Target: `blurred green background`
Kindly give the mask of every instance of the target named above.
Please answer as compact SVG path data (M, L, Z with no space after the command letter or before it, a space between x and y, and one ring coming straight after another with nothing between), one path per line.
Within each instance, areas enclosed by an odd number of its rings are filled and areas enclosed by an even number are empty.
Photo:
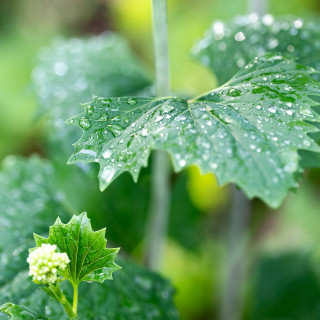
M79 37L111 30L125 37L136 55L152 73L153 59L151 24L151 0L90 0L31 0L0 0L0 160L10 154L21 154L27 156L34 153L45 154L45 120L36 116L38 104L30 79L40 48L51 44L55 37ZM320 170L309 170L296 194L290 194L279 210L272 211L259 201L254 201L248 236L245 285L245 319L263 320L268 319L320 319ZM174 178L171 220L165 260L162 272L171 279L177 289L176 300L182 319L214 319L218 314L227 261L227 238L229 219L228 212L230 193L229 187L219 188L213 175L201 176L197 168L192 168ZM168 8L172 88L173 92L189 96L208 91L217 84L213 75L190 57L190 49L215 19L226 20L248 12L246 0L169 0ZM90 203L78 199L79 210L93 211L96 226L108 225L109 238L138 260L141 258L142 236L148 203L150 174L147 168L136 186L130 176L123 176L102 194L90 199ZM306 18L320 15L320 0L271 0L269 4L269 13L276 15L292 14ZM102 196L111 204L104 207L111 212L105 217L94 213ZM131 205L131 198L135 201L136 216L128 218L127 210ZM61 173L63 182L68 185L68 174ZM119 205L114 204L111 198L123 199ZM99 193L95 179L91 188Z

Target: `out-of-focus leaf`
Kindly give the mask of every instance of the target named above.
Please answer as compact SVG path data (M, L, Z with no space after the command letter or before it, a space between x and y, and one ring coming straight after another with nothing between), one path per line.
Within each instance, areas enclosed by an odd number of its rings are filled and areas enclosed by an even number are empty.
M0 307L0 311L5 314L9 315L9 319L18 320L46 320L48 319L44 316L39 314L40 313L35 312L28 308L23 306L12 304L14 303L6 303Z
M105 229L93 232L92 228L86 212L76 216L75 214L67 224L63 224L59 218L55 221L54 225L50 227L49 237L47 238L34 234L35 241L38 248L43 244L47 244L56 245L59 251L67 254L70 261L65 271L60 271L62 276L66 278L76 286L82 281L87 281L89 282L96 281L101 283L105 280L112 279L112 273L121 268L115 264L114 260L119 250L106 248Z
M144 90L150 83L147 73L131 52L125 41L113 33L107 33L100 36L93 36L86 39L80 39L58 40L49 48L43 50L40 55L38 64L33 73L33 79L35 90L39 100L40 109L39 113L48 115L47 127L49 139L53 145L52 156L56 158L60 155L66 161L76 134L76 129L65 125L64 121L81 110L80 104L90 100L92 95L117 96L128 94L134 95Z
M48 227L56 216L60 216L64 219L69 215L63 204L63 198L56 188L55 179L55 173L52 167L48 162L37 157L32 157L27 160L11 156L4 160L0 174L0 224L2 228L0 236L0 286L5 284L13 278L19 270L28 268L26 260L28 253L27 249L32 247L34 243L32 235L35 230L41 234L47 231Z
M278 256L269 256L261 258L258 264L253 278L254 282L252 297L252 309L249 320L279 320L288 319L293 320L316 319L320 318L320 291L319 280L316 273L313 269L310 256L307 254L297 252L283 254Z
M94 98L92 102L85 105L85 112L70 119L69 122L84 129L79 141L75 143L75 151L68 162L100 162L100 188L104 189L123 172L129 171L136 182L142 167L146 166L151 151L157 149L166 150L171 154L174 168L177 172L189 165L198 165L203 173L214 172L220 184L234 182L251 198L258 196L273 207L278 207L289 190L297 186L296 176L302 169L299 165L298 149L319 152L320 148L308 134L319 130L309 122L319 122L319 115L310 107L318 105L308 95L319 95L319 83L308 76L314 71L296 63L293 59L278 55L267 55L255 59L223 86L209 93L189 101L179 98Z
M320 71L320 25L318 21L311 21L305 22L300 18L293 17L275 18L269 14L260 18L255 14L251 14L247 16L240 16L226 24L221 21L214 22L211 29L206 32L204 38L197 43L193 49L193 54L195 58L214 72L218 79L218 83L223 84L236 74L243 66L256 57L261 56L268 52L280 53L297 58L299 63L312 67ZM314 75L319 81L320 77L319 74Z

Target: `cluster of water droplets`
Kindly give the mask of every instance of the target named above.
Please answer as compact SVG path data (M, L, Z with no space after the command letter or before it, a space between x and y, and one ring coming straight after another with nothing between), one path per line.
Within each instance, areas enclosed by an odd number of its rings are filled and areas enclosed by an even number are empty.
M82 112L80 104L92 100L92 94L108 96L121 96L127 94L135 94L149 86L149 82L142 67L133 56L124 40L112 33L106 33L99 36L94 36L84 39L73 38L68 40L57 39L51 47L43 49L40 53L38 66L33 70L33 79L35 90L39 100L40 108L39 113L45 113L49 115L47 125L50 129L50 140L56 144L63 147L65 152L64 161L66 156L72 152L72 145L79 136L79 131L74 127L64 124L67 119ZM88 121L84 118L81 122L82 127L90 127Z
M269 14L259 18L255 13L245 16L240 16L230 22L224 23L221 21L214 22L211 29L207 31L203 39L196 44L193 49L193 54L205 65L212 69L217 76L219 83L222 84L231 78L239 69L243 67L251 60L257 56L261 56L267 52L277 52L288 55L292 55L300 59L301 63L307 63L316 69L320 70L320 64L319 59L312 59L306 60L312 55L316 55L320 48L320 42L319 38L320 30L320 25L317 21L305 22L302 18L292 17L275 18Z

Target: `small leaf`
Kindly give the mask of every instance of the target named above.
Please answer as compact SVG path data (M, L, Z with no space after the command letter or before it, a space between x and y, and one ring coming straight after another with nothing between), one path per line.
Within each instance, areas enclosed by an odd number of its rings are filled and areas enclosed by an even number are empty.
M198 165L203 173L211 172L215 173L220 184L232 182L238 185L250 198L259 197L273 207L278 207L290 188L297 188L297 174L300 170L298 150L319 152L320 148L307 133L320 131L309 122L320 122L319 116L311 107L318 105L308 95L319 95L320 84L308 76L314 71L296 63L293 59L279 55L266 55L252 61L225 85L193 100L187 101L181 98L96 98L84 107L93 110L90 114L86 112L72 118L69 122L81 127L83 131L82 137L75 145L75 151L68 162L99 162L100 166L99 176L101 189L105 189L121 173L129 171L136 181L142 166L146 166L151 151L156 149L167 150L171 155L174 168L177 172L192 164ZM82 126L83 120L91 126Z
M48 320L48 318L40 314L29 309L29 308L11 303L6 303L0 307L0 311L5 314L9 315L9 319L18 320Z
M269 14L260 18L255 14L251 14L247 16L239 16L232 20L226 23L219 21L214 22L211 28L205 34L204 38L199 41L194 47L192 51L195 58L215 73L219 84L226 82L248 63L257 56L261 56L268 52L273 52L296 57L299 63L315 68L320 71L320 42L314 39L319 39L320 33L320 25L318 21L312 21L304 22L302 18L291 17L275 18ZM316 79L320 81L320 74L315 74Z
M59 217L56 221L54 225L50 227L49 236L47 239L36 234L34 236L37 248L44 243L57 246L58 251L68 254L70 261L66 270L60 271L61 275L71 281L74 285L78 285L82 281L97 281L102 283L105 280L112 279L112 273L121 268L113 262L119 250L119 249L106 249L105 229L93 233L90 221L87 217L86 211L78 216L73 216L67 224L63 224Z

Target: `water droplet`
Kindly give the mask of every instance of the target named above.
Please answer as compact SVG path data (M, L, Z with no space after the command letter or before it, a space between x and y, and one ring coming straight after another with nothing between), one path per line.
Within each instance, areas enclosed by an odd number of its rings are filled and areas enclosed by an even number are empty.
M163 116L159 116L157 117L156 117L154 121L157 122L161 121L163 118Z
M261 109L261 105L257 105L256 108L256 109L260 110Z
M135 99L131 98L127 100L127 103L131 105L135 105L137 102Z
M111 150L107 150L102 153L102 157L106 159L109 158L110 158L110 157L112 153L112 151Z
M94 109L92 105L88 105L86 108L86 111L88 115L92 115L94 113Z
M141 130L141 135L143 136L147 136L148 134L148 130L145 128Z
M100 116L99 121L107 121L109 117L107 113L104 113Z
M290 115L291 117L293 113L293 111L289 109L287 111L286 109L286 114Z
M270 26L274 23L274 19L272 15L268 14L267 13L264 17L263 15L262 21L266 26Z
M56 62L54 65L54 73L59 76L63 76L67 73L68 69L68 65L64 62Z
M239 32L235 34L235 40L237 41L241 41L245 40L245 36L243 32Z
M274 114L275 112L276 114L277 108L274 106L271 107L270 108L269 106L268 111Z
M294 52L295 48L293 45L289 45L288 44L287 49L289 52Z
M82 129L87 130L91 127L91 123L90 122L87 118L83 117L79 120L79 125L80 125Z
M303 20L299 19L298 19L294 21L294 24L295 28L299 29L302 28L303 24Z
M305 139L304 141L303 139L303 144L306 146L310 146L311 145L310 141Z
M111 182L111 181L114 176L116 172L117 171L113 168L112 168L107 167L103 168L100 175L102 180L103 180L107 183Z
M217 163L211 163L210 166L212 169L217 169L218 165Z

